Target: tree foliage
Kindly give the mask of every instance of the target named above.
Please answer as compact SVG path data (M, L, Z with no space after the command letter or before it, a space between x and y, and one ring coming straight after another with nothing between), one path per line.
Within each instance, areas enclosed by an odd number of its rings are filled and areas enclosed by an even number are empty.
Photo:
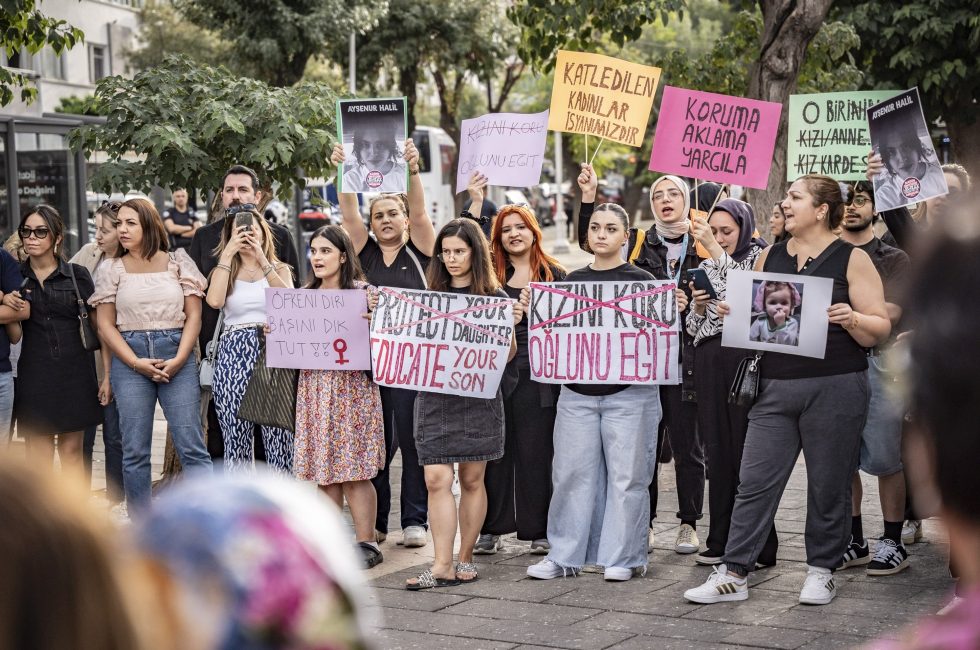
M161 65L168 54L183 55L199 63L216 66L222 64L235 72L248 72L248 60L243 61L231 55L232 44L218 37L216 33L187 20L171 3L149 1L141 11L141 28L138 34L138 46L126 52L127 61L131 68L137 71Z
M109 161L98 166L89 181L99 191L149 190L153 185L219 188L224 170L235 163L245 164L258 171L265 187L278 182L280 195L286 197L293 182L303 183L296 170L302 169L308 177L326 176L331 168L328 155L336 139L335 94L324 84L304 82L289 88L275 88L257 80L234 76L224 68L197 65L184 57L169 56L160 67L141 72L131 80L116 76L100 80L95 95L95 106L107 115L106 124L81 126L68 135L71 148L107 153Z
M175 0L176 8L190 20L204 28L216 30L222 40L230 44L232 57L247 64L255 77L275 86L287 86L299 82L311 58L330 49L338 41L346 42L348 33L369 31L388 11L388 0Z
M36 10L36 0L0 0L0 46L5 50L8 57L15 55L23 48L33 55L45 47L50 47L58 54L73 47L85 38L82 32L65 21L48 17ZM32 103L37 98L37 90L28 76L0 66L0 108L14 101L14 89L20 89L20 99L26 103Z
M55 110L59 113L68 114L94 116L102 115L95 104L93 95L88 95L83 97L73 96L61 97L58 105Z

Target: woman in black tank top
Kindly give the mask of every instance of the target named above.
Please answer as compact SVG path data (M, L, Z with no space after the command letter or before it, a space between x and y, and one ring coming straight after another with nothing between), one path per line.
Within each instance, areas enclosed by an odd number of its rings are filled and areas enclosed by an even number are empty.
M754 568L783 492L801 450L806 461L808 487L805 538L808 572L798 600L806 604L828 604L837 594L832 572L840 566L850 536L850 481L856 468L869 400L866 359L862 348L872 347L887 338L890 329L880 277L867 254L839 240L834 233L844 215L844 198L838 182L826 176L805 175L793 183L781 205L790 239L766 249L754 270L833 278L833 303L828 310L828 339L825 359L814 359L769 352L763 357L761 389L750 414L740 473L740 481L723 561L705 584L684 593L692 602L711 603L748 598L746 576Z

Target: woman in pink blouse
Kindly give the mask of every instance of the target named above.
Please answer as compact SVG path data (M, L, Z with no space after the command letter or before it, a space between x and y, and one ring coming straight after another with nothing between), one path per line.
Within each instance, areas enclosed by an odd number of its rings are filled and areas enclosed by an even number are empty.
M95 280L95 291L88 302L96 307L100 332L113 353L109 380L117 403L123 442L123 467L124 489L130 513L139 512L149 506L151 494L151 472L150 463L154 412L158 399L166 417L182 467L186 470L212 467L205 445L200 414L200 391L194 347L201 325L201 302L207 282L183 249L168 254L168 238L161 219L154 206L146 199L130 199L119 208L117 232L120 246L114 259L99 266Z

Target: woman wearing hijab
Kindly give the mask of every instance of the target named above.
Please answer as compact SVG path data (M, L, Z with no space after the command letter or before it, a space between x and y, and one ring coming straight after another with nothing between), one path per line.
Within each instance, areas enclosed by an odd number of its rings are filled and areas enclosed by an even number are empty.
M657 445L662 448L664 439L668 436L674 459L679 507L677 515L681 522L674 548L677 553L686 554L698 552L700 544L695 529L697 520L702 517L705 477L703 449L696 428L696 394L694 384L694 355L693 338L683 332L679 371L683 384L661 386L660 395L663 411ZM650 273L658 280L674 280L679 286L686 271L700 265L694 238L689 236L690 188L686 182L674 175L665 175L656 180L650 188L650 200L657 227L649 231L630 227L628 244L624 248L624 259ZM579 227L579 245L587 252L588 225L593 209L598 180L591 165L583 164L578 181L582 194ZM658 495L656 475L660 472L658 463L654 480L650 487L651 517L656 518ZM678 288L679 308L687 304L687 295Z
M720 201L707 219L694 218L691 228L695 238L710 255L700 266L706 273L718 297L712 301L706 292L692 288L694 301L686 322L687 333L692 337L697 351L695 381L700 400L697 415L698 429L704 440L711 489L708 496L711 519L705 550L694 559L698 564L707 565L719 564L724 553L739 480L739 471L748 423L748 408L727 403L727 394L734 380L739 363L749 354L745 350L721 346L723 320L716 310L717 302L725 299L728 273L734 270L752 270L767 243L753 236L755 225L753 209L746 203L732 198ZM758 558L758 565L769 566L775 565L778 542L774 525Z

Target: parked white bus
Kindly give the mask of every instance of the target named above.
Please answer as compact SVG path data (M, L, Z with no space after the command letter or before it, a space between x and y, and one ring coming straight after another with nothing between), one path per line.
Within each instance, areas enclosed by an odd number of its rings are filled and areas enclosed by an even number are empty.
M454 209L454 189L455 177L452 163L456 154L456 146L446 132L439 127L417 126L412 135L412 139L420 153L420 174L428 204L429 214L437 229L442 225L457 216Z

